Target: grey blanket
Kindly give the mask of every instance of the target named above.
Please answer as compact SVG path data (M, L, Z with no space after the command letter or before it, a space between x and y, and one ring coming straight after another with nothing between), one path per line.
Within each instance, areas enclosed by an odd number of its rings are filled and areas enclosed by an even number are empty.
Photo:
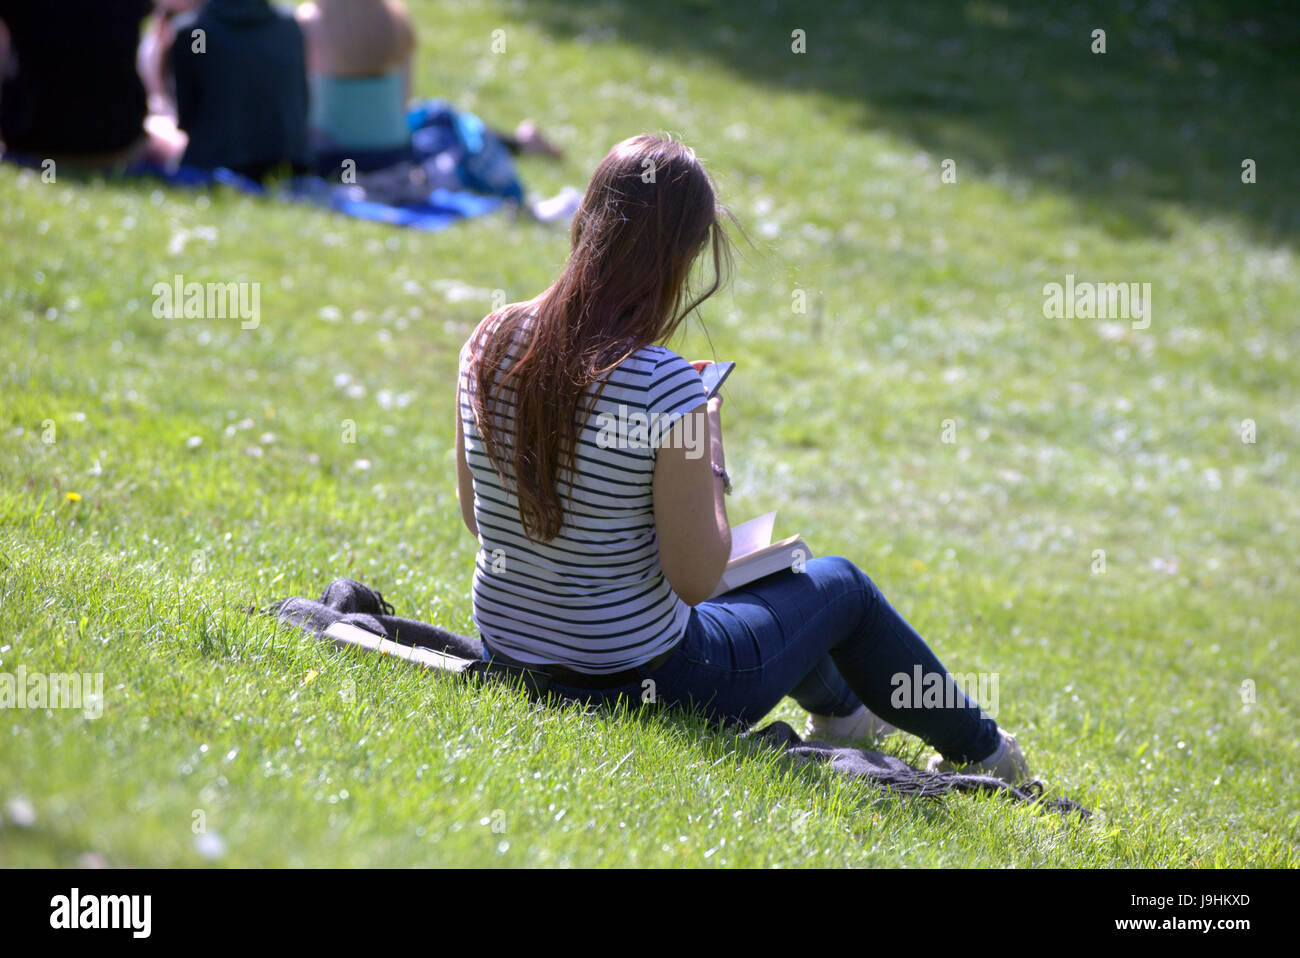
M1042 782L1030 781L1014 786L988 776L926 771L915 768L897 757L868 750L803 739L785 722L777 721L763 728L743 733L743 737L761 742L784 753L799 764L823 763L839 773L862 779L873 787L903 795L925 798L932 798L955 792L985 792L1066 814L1076 811L1086 821L1092 814L1076 802L1063 798L1045 798Z

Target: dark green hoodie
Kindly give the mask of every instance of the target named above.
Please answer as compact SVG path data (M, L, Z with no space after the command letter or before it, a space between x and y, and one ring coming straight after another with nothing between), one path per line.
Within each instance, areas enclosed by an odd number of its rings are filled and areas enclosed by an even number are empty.
M311 161L307 126L308 93L302 35L290 11L273 7L265 0L209 0L198 12L177 19L172 55L180 127L190 136L183 163L206 169L227 167L257 179L285 164L301 172Z

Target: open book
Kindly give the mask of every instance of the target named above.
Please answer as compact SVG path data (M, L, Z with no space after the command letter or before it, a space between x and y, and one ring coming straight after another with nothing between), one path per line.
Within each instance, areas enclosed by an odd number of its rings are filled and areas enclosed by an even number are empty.
M732 528L732 550L719 584L710 599L775 573L788 570L802 571L803 564L814 555L801 537L797 535L772 543L771 538L777 512L770 512Z
M335 622L324 630L323 636L340 648L354 647L384 655L428 669L434 669L456 673L462 673L474 668L474 661L423 647L404 645L346 622Z

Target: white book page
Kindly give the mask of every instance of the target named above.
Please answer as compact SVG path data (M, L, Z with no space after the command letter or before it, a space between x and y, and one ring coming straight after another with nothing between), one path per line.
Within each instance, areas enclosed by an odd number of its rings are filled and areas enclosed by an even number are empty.
M771 544L777 511L773 511L732 527L732 547L729 559L731 561L763 548Z
M407 646L377 635L350 623L338 622L332 624L324 631L324 635L334 640L335 644L358 647L429 668L460 672L471 666L473 661L427 648Z

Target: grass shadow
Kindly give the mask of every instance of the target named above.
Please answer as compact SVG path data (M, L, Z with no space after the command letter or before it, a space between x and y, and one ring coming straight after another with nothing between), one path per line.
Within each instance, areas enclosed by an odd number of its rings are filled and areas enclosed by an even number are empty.
M551 0L531 0L522 12L556 37L597 42L612 35L663 56L710 59L761 88L819 94L855 111L862 127L889 129L937 158L955 158L959 175L1012 176L1073 198L1079 216L1120 237L1165 236L1172 230L1162 209L1172 203L1199 217L1226 217L1265 243L1293 243L1299 230L1296 103L1300 101L1300 8L1281 2L1106 2L1044 7L1026 0L943 2L805 4L796 0L684 0L659 5L613 0L590 6ZM1255 160L1258 181L1250 186L1242 182L1242 161ZM1106 53L1092 53L1094 29L1106 30ZM805 31L806 53L792 52L794 30ZM745 117L719 117L719 129Z

